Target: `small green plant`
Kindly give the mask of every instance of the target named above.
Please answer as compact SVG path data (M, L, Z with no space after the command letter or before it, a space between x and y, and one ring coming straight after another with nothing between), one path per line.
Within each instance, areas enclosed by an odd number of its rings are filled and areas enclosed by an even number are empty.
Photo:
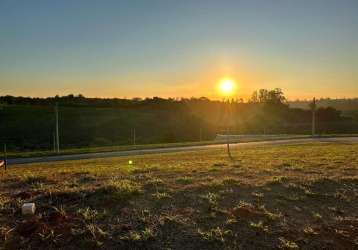
M238 223L238 220L234 218L230 218L226 220L226 224L229 225Z
M344 214L345 211L341 209L334 207L328 207L328 210L337 214Z
M158 178L151 178L144 186L145 190L152 190L156 191L151 195L154 197L158 199L168 198L171 196L165 192L165 188L164 181Z
M304 233L308 235L316 235L319 233L315 231L312 227L308 226L306 226L303 230Z
M123 236L120 237L121 240L136 242L141 241L147 241L155 237L155 235L153 231L149 228L147 226L144 230L140 231L131 230L127 235Z
M243 166L240 164L234 164L230 166L233 168L240 168Z
M171 195L165 192L156 192L153 194L151 195L157 199L160 199L171 198Z
M242 208L255 209L255 206L248 202L244 201L240 201L239 204L234 208Z
M177 183L185 185L190 184L194 181L193 180L191 177L185 176L183 177L177 178L176 181Z
M30 175L28 176L26 176L24 182L29 185L40 185L48 181L46 177Z
M226 195L234 193L234 190L231 188L225 188L227 189L220 190L218 193L221 195Z
M285 186L289 189L295 190L299 190L300 189L299 185L298 185L295 183L289 183Z
M316 195L317 194L313 192L309 189L307 188L304 189L304 194L308 196L312 196L311 197Z
M211 166L214 167L224 167L228 165L225 163L215 163Z
M290 201L295 202L293 201L298 201L303 200L303 197L297 194L290 194L286 196L283 196L284 199Z
M214 242L214 241L224 243L225 241L225 237L228 236L232 236L233 234L231 230L225 230L219 227L215 228L208 231L201 231L199 228L198 231L199 235L205 240L207 241Z
M163 185L164 183L164 181L162 179L158 178L151 178L153 179L148 180L146 184L146 185L150 186L154 186Z
M298 245L294 242L286 239L284 237L280 237L279 239L280 243L278 247L281 249L299 249Z
M78 209L77 213L83 216L84 219L88 221L92 221L95 220L98 215L98 211L90 208L91 207L85 207L87 208L82 208Z
M251 195L257 198L263 198L264 196L264 194L259 192L252 192Z
M102 245L103 244L101 240L106 236L108 235L108 233L102 230L100 227L93 223L89 223L91 224L86 224L86 229L85 233L89 234L91 237L93 241L95 241L98 246Z
M74 236L79 238L82 242L81 241L82 244L95 243L97 248L103 245L103 242L109 234L109 233L103 230L97 225L94 223L87 223L89 224L85 224L83 228L71 228L71 234Z
M257 223L251 222L250 221L249 226L252 228L260 230L264 232L268 232L269 231L268 226L263 225L263 223L264 222L260 221Z
M141 187L137 184L129 180L113 180L109 181L108 185L106 185L104 190L112 194L113 198L122 199L127 199L140 194L142 193Z
M122 240L135 241L140 241L142 238L140 233L136 231L130 231L128 235L126 236L121 237Z
M218 204L218 195L214 193L210 192L205 195L201 197L206 200L207 200L209 204L209 208L212 209L217 208Z
M222 180L213 180L209 182L205 185L208 187L214 189L219 189L224 188L224 184Z
M265 206L263 205L264 206L260 206L260 208L259 208L266 217L268 219L272 221L274 221L282 217L282 215L279 211L279 213L273 213L267 210Z
M304 166L302 165L296 165L292 167L292 170L296 171L300 171L304 170Z
M288 180L288 178L284 176L274 176L270 182L270 184L282 184Z
M339 199L348 203L350 203L352 200L352 198L348 195L347 194L345 191L339 190L336 193L335 191L334 197L337 199Z
M211 167L209 170L209 172L217 172L221 170L217 167Z
M85 177L81 177L78 182L82 184L93 182L96 180L94 177L88 176L83 176Z
M150 228L146 227L148 228L144 228L146 229L142 230L141 235L142 235L142 239L145 240L145 241L155 237L154 233L153 232Z
M358 246L358 238L356 238L353 240L353 244L356 246Z
M322 215L316 212L313 212L312 215L315 220L322 220Z
M61 205L57 207L53 206L54 210L59 213L63 216L66 216L66 211L63 205Z
M234 178L230 177L226 177L222 179L222 183L225 185L230 186L236 185L240 185L240 181Z
M53 242L51 243L57 244L61 239L61 235L56 235L54 230L52 229L50 229L49 232L45 232L37 234L39 235L42 242Z

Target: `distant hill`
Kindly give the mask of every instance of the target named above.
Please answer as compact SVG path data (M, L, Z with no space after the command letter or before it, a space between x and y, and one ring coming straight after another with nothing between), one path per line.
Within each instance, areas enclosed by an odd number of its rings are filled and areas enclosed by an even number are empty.
M358 98L340 99L322 98L317 100L317 103L318 107L331 107L337 109L337 110L342 111L343 115L349 116L351 117L358 118ZM290 101L288 102L291 108L309 109L309 104L313 101L309 100L298 100L294 101Z
M358 98L344 99L337 99L324 98L320 99L316 99L318 107L332 107L338 110L343 111L349 111L358 110ZM289 101L289 103L290 107L297 108L308 109L309 107L309 103L313 102L311 101L313 100L297 100L295 101Z

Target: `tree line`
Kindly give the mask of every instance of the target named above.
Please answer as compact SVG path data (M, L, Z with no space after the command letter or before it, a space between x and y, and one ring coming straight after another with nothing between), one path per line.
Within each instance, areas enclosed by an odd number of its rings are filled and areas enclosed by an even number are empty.
M300 108L292 107L285 97L281 89L270 90L262 89L254 92L249 100L245 102L241 99L221 100L210 100L204 97L198 98L162 98L158 97L125 99L113 98L88 98L81 95L72 95L43 98L0 96L0 142L7 142L9 147L17 150L30 149L50 149L53 145L54 123L55 125L54 108L57 102L59 107L60 139L62 147L79 147L126 144L132 143L133 130L136 129L136 140L137 144L194 141L201 139L206 140L213 139L219 133L229 132L235 134L306 134L310 132L311 113L309 106ZM339 110L332 107L319 107L316 113L318 133L358 133L358 119L344 114Z

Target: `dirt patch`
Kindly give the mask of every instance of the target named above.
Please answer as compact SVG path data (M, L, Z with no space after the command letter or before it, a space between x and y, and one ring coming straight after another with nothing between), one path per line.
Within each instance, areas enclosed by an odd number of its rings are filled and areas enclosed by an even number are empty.
M29 199L38 195L42 194L42 192L40 191L22 191L17 193L12 196L14 198L19 198L24 200Z
M15 232L19 234L20 236L25 237L31 237L35 232L40 231L45 227L45 226L46 225L37 218L32 218L34 219L25 220L20 222L16 227Z

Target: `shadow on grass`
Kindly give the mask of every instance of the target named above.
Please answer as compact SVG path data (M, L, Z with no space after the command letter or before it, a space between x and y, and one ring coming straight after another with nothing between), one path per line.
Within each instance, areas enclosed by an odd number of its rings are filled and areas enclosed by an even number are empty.
M111 179L100 187L39 194L34 199L46 221L40 219L39 224L47 223L46 226L53 230L54 226L49 223L52 206L59 207L63 206L68 213L51 215L69 230L71 241L59 241L54 239L49 243L37 243L25 234L25 241L20 241L20 247L24 247L26 242L41 249L51 246L66 248L76 246L81 248L162 249L262 249L293 248L314 249L318 248L335 249L354 249L358 236L358 226L356 206L358 199L358 178L331 179L327 178L301 179L284 176L278 176L261 185L242 183L239 178L233 177L210 178L197 180L193 177L172 178L172 184L180 189L170 188L170 183L164 179L152 178L143 187L133 180ZM88 214L100 213L101 208L107 211L94 219ZM168 192L169 198L161 197ZM53 231L59 234L63 231ZM78 215L79 208L82 215ZM18 230L13 233L19 235ZM157 196L153 197L153 191Z

